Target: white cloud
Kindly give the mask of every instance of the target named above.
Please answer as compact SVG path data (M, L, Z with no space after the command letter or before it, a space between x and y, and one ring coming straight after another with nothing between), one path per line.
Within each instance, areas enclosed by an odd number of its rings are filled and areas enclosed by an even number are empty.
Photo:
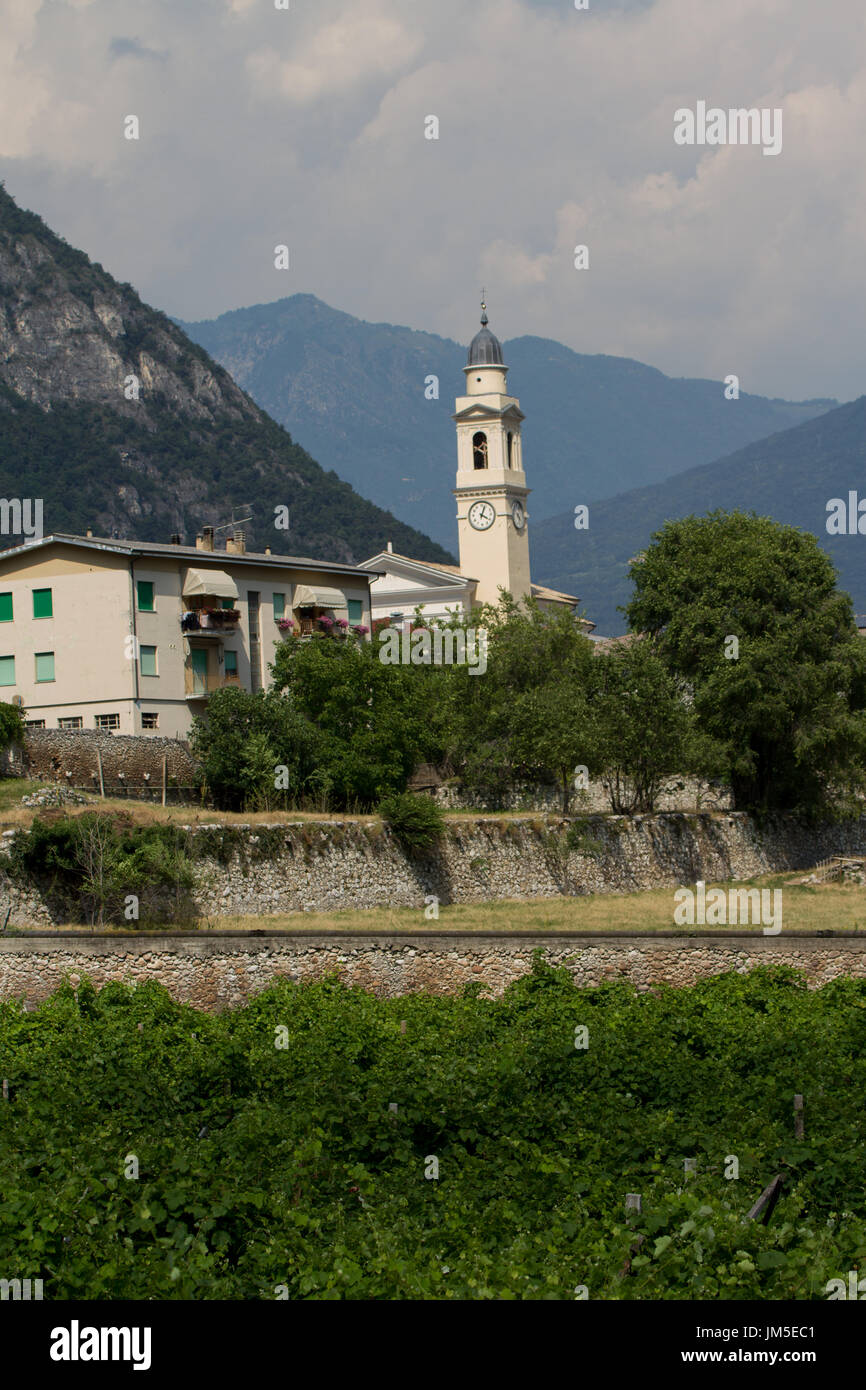
M858 0L835 0L831 13L807 0L728 0L724 6L672 0L606 11L511 0L364 0L294 0L288 13L242 0L126 1L5 0L0 43L0 146L9 190L153 302L183 317L198 317L303 290L376 322L390 319L466 339L473 332L478 288L486 283L493 327L504 337L529 332L555 337L582 351L630 354L682 376L740 374L745 389L783 395L858 394L864 389L860 347L866 302L862 233L866 199L866 14ZM753 148L683 149L673 143L673 111L701 99L722 106L782 106L785 148L775 160ZM282 275L273 269L273 246L290 243L293 270ZM122 139L122 117L139 114L143 139L136 145ZM132 41L161 61L112 57ZM590 271L572 268L576 243L590 246ZM423 139L427 114L440 116L440 140Z

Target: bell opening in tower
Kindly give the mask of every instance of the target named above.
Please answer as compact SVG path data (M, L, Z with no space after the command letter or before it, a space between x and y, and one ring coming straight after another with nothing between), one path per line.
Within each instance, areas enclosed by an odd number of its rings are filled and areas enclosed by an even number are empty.
M473 460L475 469L486 469L488 460L488 444L486 436L483 432L477 432L473 438Z

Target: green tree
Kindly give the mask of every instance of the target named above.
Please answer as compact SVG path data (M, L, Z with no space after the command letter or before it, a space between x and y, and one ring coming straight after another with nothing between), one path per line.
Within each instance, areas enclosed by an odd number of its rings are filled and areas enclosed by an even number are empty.
M378 645L361 640L324 637L308 641L292 637L278 646L272 668L275 692L282 692L285 703L316 730L317 775L335 805L371 809L386 795L403 791L416 762L441 755L429 713L430 684L424 680L423 670L412 666L382 664Z
M505 593L497 606L487 605L472 613L469 625L487 632L487 671L482 675L473 675L468 668L455 668L455 675L441 697L443 736L447 738L452 762L466 784L502 792L516 780L545 778L557 783L567 812L577 764L586 766L592 776L600 770L594 744L593 725L587 697L593 660L592 646L569 612L550 613L531 601L522 607Z
M663 784L671 776L686 771L693 758L690 707L684 698L683 683L672 675L647 640L635 640L596 654L593 669L593 703L599 760L604 770L602 779L615 814L651 813Z
M693 694L696 728L702 737L706 770L721 772L731 787L737 808L753 811L796 810L815 814L852 805L854 795L862 789L866 734L866 648L854 625L850 598L836 589L836 570L810 534L752 514L719 512L666 523L642 559L632 565L635 594L626 610L631 629L648 635L670 671L687 682Z
M227 687L214 693L208 702L206 716L195 719L190 742L202 769L203 781L221 809L260 809L265 796L266 809L298 803L315 788L320 753L318 732L314 724L290 702L274 690L252 693L243 689ZM278 790L278 768L280 772L279 780L288 782L287 790Z

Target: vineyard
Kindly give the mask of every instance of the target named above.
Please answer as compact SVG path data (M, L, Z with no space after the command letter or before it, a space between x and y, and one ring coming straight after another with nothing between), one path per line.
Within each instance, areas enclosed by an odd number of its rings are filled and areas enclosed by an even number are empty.
M538 956L532 971L494 1000L473 985L459 998L418 995L385 1001L331 978L301 986L285 980L236 1011L211 1016L175 1003L161 986L66 986L35 1012L8 1001L0 1007L0 1278L42 1278L45 1299L769 1299L826 1299L825 1285L866 1262L862 1120L866 1082L866 981L846 978L810 992L797 974L780 968L720 976L688 990L664 987L641 993L625 982L577 991L567 970L550 969ZM766 1221L748 1214L776 1174L782 1177L781 1196Z

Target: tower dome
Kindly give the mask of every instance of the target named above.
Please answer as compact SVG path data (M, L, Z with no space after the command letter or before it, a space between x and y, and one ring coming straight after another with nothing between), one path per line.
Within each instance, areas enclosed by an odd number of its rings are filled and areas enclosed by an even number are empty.
M470 344L467 364L469 367L489 365L504 365L502 347L499 341L487 327L488 321L486 306L482 303L481 329L475 336Z

